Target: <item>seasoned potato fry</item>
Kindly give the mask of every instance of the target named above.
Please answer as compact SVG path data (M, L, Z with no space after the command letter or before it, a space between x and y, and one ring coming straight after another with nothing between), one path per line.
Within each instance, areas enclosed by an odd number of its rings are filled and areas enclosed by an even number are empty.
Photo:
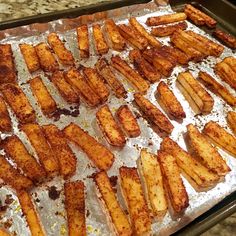
M0 155L0 170L1 168L0 174L0 178L2 179L4 183L10 186L14 189L16 190L25 189L29 189L33 187L33 184L31 180L23 175L22 175L18 169L13 168L5 158L4 156Z
M203 132L209 139L214 145L216 145L222 149L226 151L235 157L236 157L236 139L233 135L229 133L222 127L217 123L213 121L209 121L205 126L203 130Z
M187 125L187 138L190 145L191 149L193 152L206 167L214 172L220 176L224 176L225 175L230 171L230 168L229 168L224 160L217 151L216 148L211 145L203 134L201 134L197 128L194 125L191 124Z
M149 17L146 22L147 25L150 26L154 26L158 25L167 24L175 22L177 22L181 21L186 20L187 17L185 13L181 12L182 13L175 13L164 15L153 17Z
M216 29L213 33L214 36L221 41L226 45L231 48L234 49L236 48L236 38L233 36L219 29Z
M151 227L151 220L148 209L147 203L146 203L140 179L136 168L131 168L122 166L119 170L120 176L120 182L123 196L125 200L130 215L131 223L135 235L140 236L145 236L150 235Z
M65 207L67 214L68 234L70 236L85 236L86 234L86 227L85 206L85 187L83 182L81 181L76 181L74 182L67 182L64 184L65 198Z
M227 113L227 122L229 127L230 127L236 137L236 112L230 111Z
M89 58L89 39L88 26L86 25L82 25L78 27L77 26L76 32L77 30L77 38L78 46L81 59L82 58Z
M224 60L223 61L230 66L232 70L236 73L236 58L235 58L231 56L229 57L224 58Z
M176 161L175 157L168 153L164 151L158 151L157 157L160 165L165 187L168 193L168 195L173 211L174 215L178 215L182 213L189 206L189 202L188 195L187 193L181 177L180 175L180 171Z
M114 155L103 145L99 143L96 139L91 136L77 125L73 123L71 123L71 124L64 128L63 132L68 139L80 147L87 155L95 165L98 168L102 170L108 170L112 165L114 161Z
M10 236L12 235L5 230L6 229L0 228L0 229L0 235L3 236Z
M80 94L87 104L92 107L96 106L101 102L99 97L98 96L88 84L85 79L86 78L82 77L78 70L75 68L71 68L71 69L67 71L65 77L68 82L79 91Z
M134 95L134 100L137 104L140 109L144 114L144 116L160 129L160 130L165 132L169 135L172 131L174 127L165 115L153 104L147 99L145 97L138 93L137 93L135 94Z
M125 137L121 129L115 120L108 106L109 105L105 105L99 109L96 114L97 123L98 123L100 128L104 134L109 144L115 146L119 147L123 147L124 146L126 142Z
M132 234L132 229L129 221L127 216L124 212L119 203L108 176L107 175L106 171L102 171L100 172L95 174L94 179L96 185L97 193L99 199L101 203L103 209L106 215L106 217L109 223L109 225L113 234L119 236L131 236Z
M37 124L30 123L28 124L22 125L21 130L26 134L38 157L40 162L46 171L48 176L50 177L55 175L58 173L59 169L58 161L56 157L55 156L53 151L49 145L41 127Z
M18 119L20 123L22 123L35 122L36 118L36 114L23 91L22 90L18 85L12 84L8 83L10 84L5 84L1 85L0 89L5 101L6 101L13 111Z
M194 12L190 9L185 7L184 9L184 13L187 15L187 19L191 20L194 24L198 26L202 26L205 25L205 21L204 18L201 17L201 16Z
M160 105L162 105L164 110L171 116L172 116L177 119L182 119L186 117L186 115L180 103L177 99L173 92L168 88L167 84L166 84L162 81L158 84L157 89L157 94Z
M32 92L36 99L44 115L48 116L53 113L57 110L57 106L55 101L47 89L42 80L39 76L37 76L29 81L29 82Z
M37 55L38 56L41 68L46 72L53 72L59 69L59 67L58 63L55 58L51 51L51 50L46 43L40 43L34 47L36 51Z
M47 37L48 42L50 46L53 50L54 52L57 56L61 64L67 66L73 66L74 64L74 58L71 52L66 48L64 44L56 33L50 33Z
M149 83L144 79L133 69L129 66L127 62L123 60L118 56L113 56L111 59L111 65L123 75L136 89L138 91L142 93L146 93L149 87Z
M19 200L21 208L25 217L30 230L32 236L46 236L45 232L40 222L40 220L37 213L31 197L29 193L23 190L17 192L17 196Z
M11 121L8 110L7 109L6 105L2 97L0 95L0 131L3 132L10 132L12 130L12 126Z
M28 69L30 73L32 73L40 69L40 65L38 56L37 56L35 48L32 45L24 43L25 44L20 44L19 46L24 59Z
M61 175L66 179L74 174L76 170L76 167L77 159L75 155L69 146L65 137L62 131L59 130L56 125L52 124L48 124L50 125L46 125L42 126L45 136L52 148L55 152L56 157L57 157L60 169L60 175Z
M103 78L107 83L115 94L117 98L122 98L120 97L126 98L127 96L127 92L122 84L116 77L111 68L111 67L104 58L100 58L97 62L95 66L96 66L97 71Z

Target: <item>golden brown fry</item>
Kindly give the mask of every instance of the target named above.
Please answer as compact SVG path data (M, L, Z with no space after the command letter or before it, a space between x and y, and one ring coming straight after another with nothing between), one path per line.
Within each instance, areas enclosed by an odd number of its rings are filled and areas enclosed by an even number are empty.
M71 123L71 124L64 128L63 132L68 139L80 147L87 155L95 165L98 168L102 170L108 170L112 165L114 161L114 156L106 147L99 143L96 139L91 136L77 125L73 123Z
M236 137L236 112L230 111L227 113L227 122L229 127L230 127Z
M236 73L236 58L235 58L231 56L229 57L224 58L224 60L223 61L230 66L232 70Z
M46 138L50 144L55 153L56 158L57 157L60 169L60 175L61 175L66 179L74 174L76 170L76 167L77 159L75 155L69 146L65 137L62 131L59 130L56 125L52 124L48 124L50 125L46 125L42 126Z
M41 127L37 124L30 123L28 124L22 125L21 130L26 134L38 157L40 162L46 171L49 177L56 175L58 173L59 169L58 161L53 151L49 145Z
M138 91L142 93L146 93L149 87L149 83L144 79L133 69L129 66L127 62L123 60L118 56L113 56L111 59L111 65L121 73L137 90Z
M10 236L12 235L8 233L4 228L0 228L0 235L3 236Z
M21 123L35 122L36 118L35 112L32 107L23 91L22 90L18 85L12 84L8 83L10 84L3 84L0 89L3 96L5 100L11 108L16 115L20 122Z
M85 187L83 182L81 181L77 181L73 182L68 182L64 184L65 198L65 207L67 214L68 234L70 236L86 236L86 227L85 206Z
M201 16L194 12L192 10L185 7L184 10L185 14L187 15L187 19L190 19L194 24L198 26L202 26L205 25L205 21Z
M36 51L37 55L38 56L41 68L46 72L53 72L59 69L59 67L58 63L55 58L51 51L51 50L47 44L45 43L40 43L34 47Z
M47 89L42 80L39 76L37 76L29 81L29 82L32 92L36 99L44 115L48 116L53 113L57 110L57 106L55 101Z
M149 213L147 204L144 196L140 179L136 168L133 168L125 167L124 166L119 169L121 186L123 196L125 200L130 215L131 223L133 227L134 234L138 236L149 235L150 235L151 227L151 221Z
M180 103L177 99L173 92L168 88L167 84L166 84L162 81L158 84L157 89L157 94L159 102L170 116L172 116L177 119L182 119L186 117L186 115Z
M21 208L26 219L28 225L30 229L31 233L32 236L46 236L46 235L42 226L34 205L31 197L30 194L23 190L17 192L17 196L19 200Z
M6 184L10 185L13 189L17 190L24 189L29 189L33 187L33 184L31 180L23 175L22 175L18 169L13 168L5 158L4 156L0 155L0 169L1 169L0 173L0 177L3 181Z
M30 73L32 73L40 69L40 66L39 59L36 53L35 49L32 45L24 43L25 44L20 44L19 46L24 59L28 69Z
M219 29L216 29L213 33L214 36L221 41L226 45L231 48L234 49L236 48L236 38L233 36Z
M116 115L118 119L128 137L135 137L139 136L141 132L137 121L133 114L130 110L128 106L127 105L124 105L120 106L116 113Z
M2 97L0 95L0 131L3 132L10 132L12 130L12 126L11 121L8 110L7 109L6 105Z
M89 58L89 39L88 26L86 25L82 25L80 26L76 29L77 33L77 38L78 46L80 54L80 57L83 58Z
M119 236L131 236L132 234L132 229L126 214L124 212L119 203L108 176L106 172L105 171L101 171L101 172L95 174L94 179L96 185L98 197L102 205L103 210L105 211L106 217L108 221L113 234Z
M145 97L138 93L134 94L134 100L137 104L140 109L144 114L144 116L160 129L160 130L165 132L169 134L171 133L174 127L165 115L153 104L147 99Z
M187 139L192 150L194 154L206 167L220 176L225 176L230 170L226 163L219 153L218 153L216 148L211 145L203 134L201 134L197 128L194 125L191 124L187 125Z

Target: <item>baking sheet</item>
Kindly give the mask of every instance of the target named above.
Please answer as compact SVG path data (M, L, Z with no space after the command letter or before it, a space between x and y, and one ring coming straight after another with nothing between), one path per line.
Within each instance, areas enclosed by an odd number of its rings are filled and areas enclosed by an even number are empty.
M153 2L141 5L136 5L106 12L69 20L59 20L44 24L36 24L3 31L0 35L2 39L0 43L11 43L13 49L18 75L19 84L26 94L37 113L38 121L40 125L55 123L59 128L63 128L71 122L75 122L112 150L116 157L114 164L108 172L109 177L118 175L118 170L121 165L135 166L141 147L147 147L149 151L156 153L162 139L151 129L146 121L141 116L138 120L142 132L140 137L127 140L126 146L121 150L108 145L97 125L95 115L97 109L91 109L81 102L79 115L75 117L62 114L59 120L45 118L32 95L27 82L31 77L27 69L17 44L24 42L36 44L45 40L48 32L57 32L61 38L66 40L66 46L70 49L77 60L75 65L93 66L98 58L95 54L92 44L90 49L92 54L88 60L80 60L78 53L75 27L82 23L87 23L91 26L92 22L103 22L104 18L111 17L118 23L127 23L130 16L136 16L143 25L147 17L157 15L172 13L171 6L159 7ZM225 197L236 190L236 159L219 149L232 170L226 177L224 182L219 183L216 187L206 192L197 193L184 178L184 183L189 194L190 204L183 217L175 221L167 214L161 222L153 223L152 227L155 235L166 235L175 232L209 209ZM66 217L64 208L63 179L58 177L52 181L32 190L32 194L43 225L48 236L67 235ZM71 146L78 159L77 171L71 180L84 180L86 187L86 199L87 231L88 235L111 235L101 208L95 195L93 180L90 177L95 171L85 154L73 145ZM211 120L217 121L227 129L225 117L228 110L232 110L230 106L223 103L221 99L210 92L215 101L214 108L210 115L195 116L188 104L175 85L176 75L187 69L177 65L169 78L162 78L174 91L185 110L187 117L182 124L172 120L172 124L176 127L170 136L185 148L183 135L186 131L186 124L193 123L201 129L205 123ZM0 198L3 204L7 193L13 195L13 201L2 216L0 221L3 226L6 221L10 231L22 236L26 236L30 234L17 199L12 192L6 187L1 187ZM195 77L200 69L213 75L212 67L226 56L235 55L230 49L226 48L220 58L209 57L200 63L189 63L189 69ZM116 73L129 93L127 99L117 99L114 95L110 96L108 104L113 114L121 104L129 104L135 114L139 113L132 101L133 90L121 75ZM39 72L33 75L40 75L60 108L72 111L78 109L65 103L43 72ZM30 152L37 156L27 140L26 136L19 130L17 120L11 112L12 119L14 126L14 131L25 144ZM150 88L146 96L161 109L154 96L157 85L155 82ZM119 54L123 59L128 59L128 50L120 53L110 50L105 57L109 60L112 55ZM188 23L189 29L202 34L206 34L192 24ZM118 197L124 207L124 204L120 196L119 186L117 186ZM169 41L167 37L159 40L165 44ZM228 85L224 84L234 95L235 93ZM52 195L54 185L58 191ZM2 139L7 135L1 134Z

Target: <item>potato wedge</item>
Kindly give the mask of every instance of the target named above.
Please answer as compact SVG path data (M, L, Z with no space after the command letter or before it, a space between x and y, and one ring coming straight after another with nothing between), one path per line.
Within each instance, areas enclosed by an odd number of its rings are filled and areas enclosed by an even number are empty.
M235 58L231 56L229 57L224 58L223 62L224 60L224 63L228 64L235 73L236 73L236 58Z
M0 131L4 133L5 132L10 132L12 129L12 125L10 116L3 98L0 95Z
M213 33L214 36L226 45L231 48L234 49L236 48L236 38L234 36L227 33L219 29L216 29Z
M230 111L227 113L227 122L229 127L230 127L236 137L236 112Z
M89 48L89 39L88 26L86 25L82 25L76 28L77 35L77 40L78 44L79 52L81 58L89 58L90 51Z

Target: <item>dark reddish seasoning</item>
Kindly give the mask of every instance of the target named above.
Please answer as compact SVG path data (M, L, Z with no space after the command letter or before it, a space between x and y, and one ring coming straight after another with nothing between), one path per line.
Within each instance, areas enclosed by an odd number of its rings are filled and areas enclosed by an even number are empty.
M110 179L111 184L113 188L116 187L118 178L117 176L112 176L108 179Z
M139 113L136 111L134 111L134 114L137 119L139 119L141 117L140 113Z
M90 213L90 211L88 209L86 212L86 217L89 217Z
M11 194L7 194L6 196L5 203L7 205L9 205L15 200L13 199Z
M59 198L60 196L61 191L58 191L56 187L54 186L52 186L48 188L48 192L49 198L52 198L50 199L55 200Z
M61 108L57 108L57 109L52 115L52 119L53 117L54 121L58 121L59 120L61 115L76 117L78 117L78 116L80 113L79 108L79 104L78 106L72 107L71 106L69 111L69 109Z
M40 201L38 197L37 199L36 197L35 202L39 203Z
M12 218L8 219L7 220L7 221L3 223L5 229L6 228L7 229L11 227L13 223L13 222Z

